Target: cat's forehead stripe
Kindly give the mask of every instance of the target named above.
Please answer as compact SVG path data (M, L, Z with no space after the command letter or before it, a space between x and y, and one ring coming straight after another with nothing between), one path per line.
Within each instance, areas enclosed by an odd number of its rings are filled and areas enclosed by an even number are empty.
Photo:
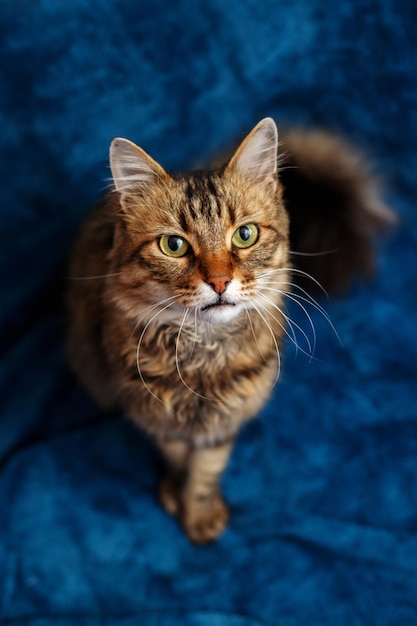
M197 221L197 215L194 210L195 198L196 193L195 192L195 187L194 187L192 179L189 179L186 188L185 193L187 200L187 207L193 221Z
M183 231L183 232L188 233L190 229L189 222L188 224L187 218L184 212L182 211L180 211L178 215L179 215L179 219L180 225Z
M220 219L222 212L222 203L220 199L218 194L218 190L211 177L207 177L207 187L210 194L211 206L216 209L216 214Z
M192 220L195 221L202 218L222 218L223 208L224 204L220 196L218 187L212 176L208 175L200 175L188 179L185 186L186 208Z

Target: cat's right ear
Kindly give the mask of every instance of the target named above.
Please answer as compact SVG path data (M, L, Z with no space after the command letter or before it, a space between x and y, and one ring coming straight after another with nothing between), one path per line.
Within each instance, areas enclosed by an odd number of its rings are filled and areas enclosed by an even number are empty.
M277 166L278 134L276 124L272 118L263 118L242 142L230 160L226 169L235 171L260 183L272 183L275 188L278 180L276 180Z
M110 164L113 180L116 190L123 194L134 194L139 193L148 185L153 183L159 178L166 178L169 176L162 167L155 161L142 149L129 140L121 138L114 138L110 147Z

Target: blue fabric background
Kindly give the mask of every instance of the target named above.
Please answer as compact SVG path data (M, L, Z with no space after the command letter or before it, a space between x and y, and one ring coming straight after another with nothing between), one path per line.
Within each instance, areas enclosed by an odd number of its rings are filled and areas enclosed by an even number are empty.
M417 70L416 3L406 0L342 0L328 5L321 0L212 0L208 2L149 0L2 0L0 7L0 233L1 291L0 314L0 620L2 624L108 626L234 626L417 625L417 523L416 326ZM345 135L371 154L386 183L386 198L401 216L400 227L380 244L378 277L370 285L357 284L347 296L324 304L344 344L342 349L330 327L317 311L311 310L317 330L319 360L312 362L286 345L284 374L267 407L242 433L223 481L232 512L231 524L218 543L194 548L156 502L155 492L162 465L147 440L126 421L99 412L67 371L63 351L65 263L73 236L92 202L108 185L107 149L113 136L125 136L139 143L168 169L201 164L219 148L242 136L264 115L272 115L278 122L328 127ZM301 310L292 309L292 316L309 332L308 323Z

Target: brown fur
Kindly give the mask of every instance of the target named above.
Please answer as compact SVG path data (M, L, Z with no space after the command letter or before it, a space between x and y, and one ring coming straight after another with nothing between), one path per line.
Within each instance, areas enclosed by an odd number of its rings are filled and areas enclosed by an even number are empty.
M116 190L103 199L85 224L75 247L70 270L68 351L70 363L97 402L103 407L118 406L152 436L167 461L168 473L161 485L160 498L167 511L179 517L189 537L198 543L212 540L222 532L229 517L217 483L228 459L233 440L241 425L258 413L269 395L280 369L278 346L284 332L283 296L276 286L286 291L289 281L289 224L276 171L277 136L273 121L262 120L239 147L227 166L210 171L171 176L140 149L123 139L112 143L111 161ZM190 245L186 254L176 259L163 253L160 242L163 235L178 235ZM255 224L260 238L246 249L232 243L235 230L246 224ZM230 305L207 306L225 298Z

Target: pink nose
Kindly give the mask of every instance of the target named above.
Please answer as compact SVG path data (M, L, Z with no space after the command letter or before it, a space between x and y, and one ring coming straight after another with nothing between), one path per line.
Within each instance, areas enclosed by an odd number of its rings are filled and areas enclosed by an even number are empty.
M210 277L207 279L207 283L211 285L215 292L219 294L219 295L225 292L226 288L229 283L231 279L229 276L223 275L225 276L214 276Z

